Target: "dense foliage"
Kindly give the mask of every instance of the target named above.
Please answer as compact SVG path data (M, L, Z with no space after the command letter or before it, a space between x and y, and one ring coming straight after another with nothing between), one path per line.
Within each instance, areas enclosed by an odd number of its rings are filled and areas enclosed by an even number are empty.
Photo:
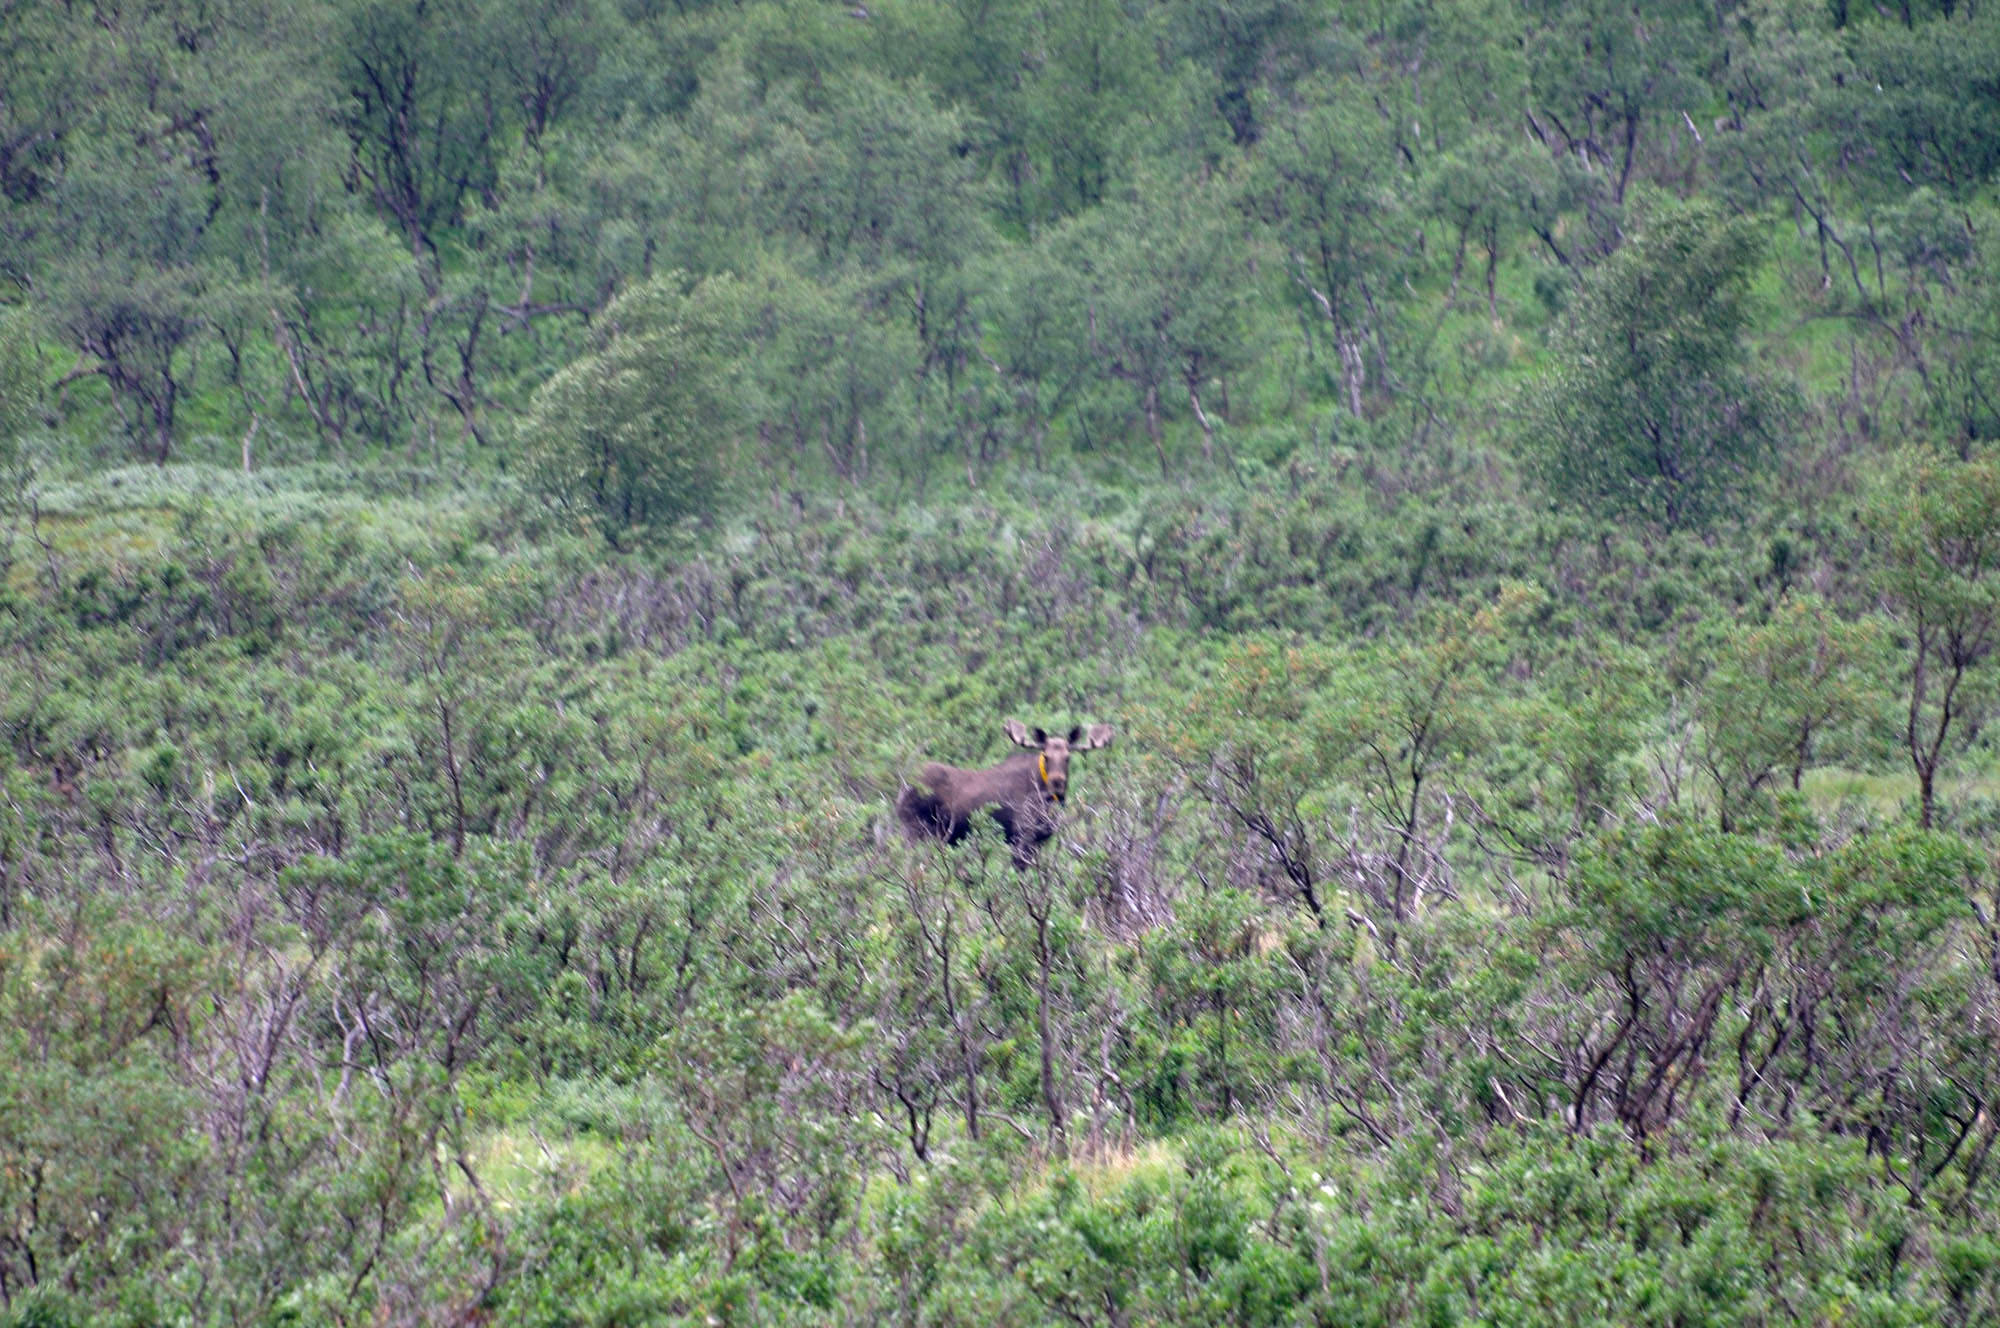
M1987 725L2000 698L2000 11L1990 4L1528 0L650 3L646 0L0 0L0 1325L497 1323L1988 1324L2000 1319L2000 798ZM1024 872L990 831L951 852L900 835L891 805L926 760L990 764L1009 719L1115 724L1115 745L1078 758L1061 831Z

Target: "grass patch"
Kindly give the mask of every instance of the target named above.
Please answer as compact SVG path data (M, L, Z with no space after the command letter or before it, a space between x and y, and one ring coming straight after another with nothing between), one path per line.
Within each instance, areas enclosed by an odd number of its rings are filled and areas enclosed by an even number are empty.
M1858 804L1877 816L1892 817L1915 808L1919 787L1913 771L1866 772L1837 767L1821 767L1806 771L1801 788L1814 810L1823 813ZM1976 801L2000 802L2000 775L1988 772L1939 777L1936 794L1941 809Z
M541 1199L582 1194L594 1177L615 1163L618 1154L609 1141L586 1135L544 1132L524 1123L488 1131L469 1151L470 1162L488 1196L502 1210L517 1209Z

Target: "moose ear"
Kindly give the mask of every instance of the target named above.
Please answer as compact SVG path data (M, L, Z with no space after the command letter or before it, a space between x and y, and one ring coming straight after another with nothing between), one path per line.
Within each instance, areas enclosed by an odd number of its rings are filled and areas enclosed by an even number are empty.
M1004 723L1004 730L1008 738L1016 744L1024 747L1039 748L1041 745L1039 729L1031 739L1027 729L1020 721L1011 719Z
M1113 734L1113 726L1106 724L1093 724L1083 731L1083 740L1079 743L1073 733L1070 744L1079 750L1088 750L1106 747L1110 744Z
M1071 748L1082 749L1083 745L1083 727L1079 725L1072 727L1067 736L1066 741Z

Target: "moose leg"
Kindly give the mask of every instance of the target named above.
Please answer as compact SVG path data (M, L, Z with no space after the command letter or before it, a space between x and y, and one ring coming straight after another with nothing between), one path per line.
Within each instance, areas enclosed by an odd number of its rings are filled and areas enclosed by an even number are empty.
M1012 841L1016 867L1023 870L1032 865L1038 854L1041 845L1052 837L1053 831L1045 817L1034 817L1032 825L1023 828Z
M1041 808L1001 805L994 808L992 814L1002 829L1012 852L1014 865L1019 870L1026 870L1036 859L1040 845L1052 837L1055 826L1054 817Z
M1014 866L1018 869L1024 869L1033 862L1034 850L1034 840L1015 808L1005 804L993 806L991 813L995 821L999 825L1012 852Z

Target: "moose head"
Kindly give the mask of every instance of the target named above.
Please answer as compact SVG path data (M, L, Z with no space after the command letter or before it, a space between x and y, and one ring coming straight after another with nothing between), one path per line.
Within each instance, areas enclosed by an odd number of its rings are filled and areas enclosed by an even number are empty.
M935 763L924 766L918 778L930 791L907 787L898 799L896 811L912 838L931 837L956 845L969 831L973 814L987 807L1008 840L1017 869L1031 865L1038 846L1054 833L1058 812L1068 793L1070 758L1076 753L1109 745L1114 730L1108 725L1075 726L1066 734L1053 735L1010 719L1003 728L1010 740L1027 750L986 769L966 769Z
M1066 797L1069 763L1072 753L1107 746L1111 740L1112 730L1110 725L1075 726L1065 735L1050 735L1038 727L1031 730L1017 720L1008 720L1004 726L1005 733L1015 744L1040 753L1037 768L1038 781L1047 795L1059 803Z

